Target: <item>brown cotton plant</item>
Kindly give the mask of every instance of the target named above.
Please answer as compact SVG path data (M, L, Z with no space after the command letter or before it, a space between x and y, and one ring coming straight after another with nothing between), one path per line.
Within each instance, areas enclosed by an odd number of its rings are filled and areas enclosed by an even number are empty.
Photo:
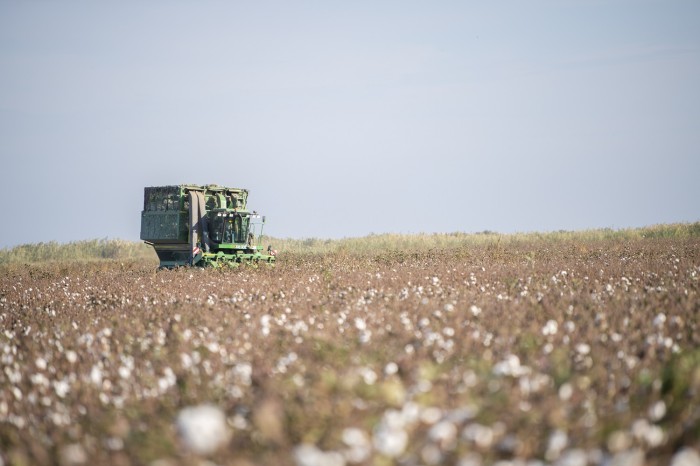
M386 239L381 248L309 244L326 250L304 250L296 246L279 253L277 266L214 270L186 268L157 271L153 261L133 259L7 263L0 266L0 456L5 464L192 464L202 460L218 464L488 464L531 460L565 464L600 464L626 460L662 465L698 454L700 433L700 298L700 237L691 235L645 238L643 234L584 236L560 234L556 236L503 237L491 233L470 241L447 236L433 248L403 247Z

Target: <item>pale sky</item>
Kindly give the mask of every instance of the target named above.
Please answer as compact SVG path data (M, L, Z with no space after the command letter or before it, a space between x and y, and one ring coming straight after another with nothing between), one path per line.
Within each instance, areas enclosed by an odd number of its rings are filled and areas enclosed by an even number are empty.
M577 230L602 227L621 228L700 220L700 4L697 0L405 1L226 1L26 2L0 1L0 150L3 178L0 188L5 207L0 247L51 240L62 242L95 238L138 240L144 186L212 183L250 189L249 207L267 215L266 233L278 237L338 238L380 233Z

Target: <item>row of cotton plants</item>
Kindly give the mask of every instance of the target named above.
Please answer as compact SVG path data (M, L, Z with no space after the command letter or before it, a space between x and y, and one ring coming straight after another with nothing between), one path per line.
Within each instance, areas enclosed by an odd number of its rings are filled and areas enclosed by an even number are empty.
M184 269L155 271L152 264L137 263L41 265L4 268L0 277L0 459L3 464L148 464L154 466L186 464L398 465L487 465L700 464L698 437L700 394L699 308L700 244L696 239L671 239L583 243L561 241L551 245L505 244L498 252L437 250L414 255L375 254L280 255L277 266L228 270Z

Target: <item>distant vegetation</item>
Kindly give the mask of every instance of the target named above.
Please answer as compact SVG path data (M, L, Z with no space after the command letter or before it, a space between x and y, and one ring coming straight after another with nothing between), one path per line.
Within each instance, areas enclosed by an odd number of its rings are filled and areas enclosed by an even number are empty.
M140 242L134 242L116 239L95 239L67 243L49 242L20 245L13 248L0 250L0 264L9 263L25 263L59 261L63 262L68 261L124 260L131 259L138 259L151 260L157 264L157 257L152 247Z
M455 249L481 245L530 243L542 241L558 242L567 241L581 241L585 242L611 239L620 241L645 238L683 238L700 237L700 222L685 224L670 224L631 229L614 230L609 228L578 231L562 231L542 233L537 232L505 234L489 231L474 233L466 233L458 232L442 234L437 233L405 234L373 234L365 237L337 239L338 240L312 238L302 239L279 239L269 238L265 240L265 244L269 243L280 252L307 253L323 253L350 252L364 254L379 251L426 251L436 249Z
M585 242L609 239L622 241L646 238L683 238L700 237L700 222L680 224L670 224L631 229L598 229L578 231L562 231L542 233L535 232L527 233L501 234L489 230L477 233L413 234L373 234L359 238L325 239L313 238L297 239L265 237L263 246L270 244L280 253L311 254L339 253L370 254L380 251L425 251L437 249L446 250L474 246L503 245L544 241L553 242L572 241ZM0 263L25 263L59 261L133 260L158 261L152 248L144 243L113 239L96 239L66 243L51 242L20 245L13 248L0 250Z

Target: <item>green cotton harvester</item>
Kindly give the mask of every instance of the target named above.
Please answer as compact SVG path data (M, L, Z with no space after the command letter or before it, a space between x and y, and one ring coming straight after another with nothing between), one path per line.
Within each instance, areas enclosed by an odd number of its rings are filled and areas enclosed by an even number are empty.
M188 265L205 266L235 266L243 262L263 263L275 263L275 252L270 246L264 252L261 243L265 217L247 210L248 189L231 188L214 185L177 185L179 186L146 187L144 191L144 208L142 213L140 238L147 244L153 246L159 258L161 269Z

